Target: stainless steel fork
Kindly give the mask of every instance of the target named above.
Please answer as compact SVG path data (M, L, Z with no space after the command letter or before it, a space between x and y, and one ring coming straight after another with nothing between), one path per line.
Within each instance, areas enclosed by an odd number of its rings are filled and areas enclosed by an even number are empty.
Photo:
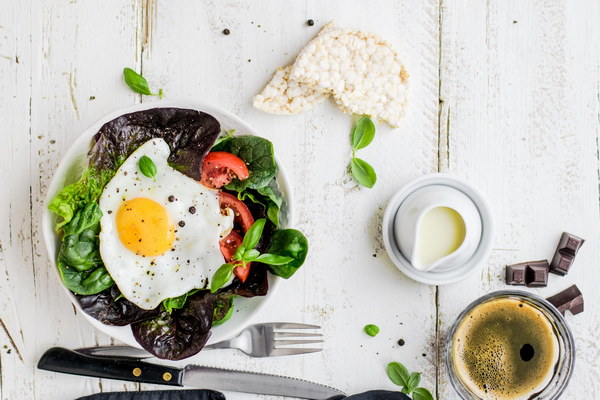
M248 326L234 338L215 343L204 347L204 349L227 349L232 348L237 349L252 357L272 357L319 352L323 348L288 347L297 345L323 343L322 332L309 332L305 330L320 330L320 326L295 323L280 323L264 323ZM99 346L78 349L74 350L83 354L101 356L123 356L141 359L153 357L152 355L141 349L128 346ZM296 330L304 330L299 332Z

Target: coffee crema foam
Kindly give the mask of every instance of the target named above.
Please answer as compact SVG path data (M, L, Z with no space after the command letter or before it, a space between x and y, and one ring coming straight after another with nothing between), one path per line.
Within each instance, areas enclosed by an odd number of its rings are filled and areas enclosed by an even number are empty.
M512 298L500 298L487 301L473 308L462 320L455 331L452 341L452 358L456 374L467 388L482 399L491 400L515 400L528 399L533 395L541 391L551 381L559 356L559 345L553 325L542 311L525 301Z

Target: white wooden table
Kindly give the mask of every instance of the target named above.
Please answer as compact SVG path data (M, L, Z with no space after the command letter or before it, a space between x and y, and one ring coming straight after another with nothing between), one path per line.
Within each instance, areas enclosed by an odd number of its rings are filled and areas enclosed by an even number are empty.
M212 365L291 375L324 383L352 393L374 388L394 389L384 370L389 361L402 361L409 369L423 372L422 384L444 399L456 399L443 364L444 335L457 315L468 303L485 293L504 288L503 273L506 263L551 257L562 230L588 238L572 271L564 278L551 275L548 287L533 291L547 297L577 282L585 296L587 311L576 317L566 316L577 341L577 367L565 398L600 398L599 216L600 8L599 1L490 1L416 0L412 1L152 0L0 0L0 339L0 399L69 399L100 391L150 389L142 385L67 376L36 370L37 358L52 345L71 347L111 343L111 339L95 331L72 307L47 259L40 235L40 218L47 185L59 160L75 137L94 121L113 109L148 100L131 92L120 79L123 66L142 70L153 88L163 87L168 98L190 98L212 103L236 113L271 139L294 185L299 228L308 235L312 247L307 262L293 280L286 281L260 319L301 321L323 325L327 350L313 355L275 359L252 359L231 351L205 352L197 361ZM297 116L271 116L252 109L251 100L279 66L287 65L323 24L335 19L340 25L375 31L405 53L412 77L411 114L399 130L379 126L374 143L360 154L377 170L379 181L373 190L358 188L345 172L350 155L349 134L352 120L329 102ZM450 172L466 178L488 195L498 223L493 253L480 270L462 283L438 288L415 283L396 270L383 249L380 227L384 207L394 192L410 179L435 171ZM376 339L366 336L361 329L369 322L382 327ZM253 396L231 394L230 399L245 399ZM312 28L304 24L309 17L316 21Z

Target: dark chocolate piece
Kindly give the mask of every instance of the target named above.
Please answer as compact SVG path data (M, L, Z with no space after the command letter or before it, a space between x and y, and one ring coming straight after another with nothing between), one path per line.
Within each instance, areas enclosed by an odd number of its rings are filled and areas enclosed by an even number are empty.
M579 314L584 311L584 300L582 294L576 285L572 285L572 286L561 292L553 296L547 298L548 302L554 305L563 316L568 309L573 315Z
M549 271L549 265L547 260L538 260L540 261L527 262L526 277L526 283L528 287L545 287L547 286Z
M567 274L574 261L576 255L585 240L581 238L566 232L563 232L551 263L550 264L550 272L563 276Z
M506 284L511 285L518 285L525 286L526 282L525 272L527 267L527 263L519 263L521 264L506 265Z

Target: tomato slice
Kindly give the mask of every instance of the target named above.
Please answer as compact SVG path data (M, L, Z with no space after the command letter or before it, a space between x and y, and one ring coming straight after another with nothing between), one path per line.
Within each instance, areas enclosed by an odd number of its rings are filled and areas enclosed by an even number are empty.
M216 151L208 154L204 159L202 165L202 170L200 182L209 188L216 189L220 188L229 183L236 177L241 180L248 178L249 174L248 168L242 159L228 152Z
M220 241L220 248L221 252L225 259L225 261L229 263L235 261L234 256L237 249L243 242L243 238L236 232L232 230L229 235L224 238ZM233 271L237 278L243 283L247 278L249 274L251 265L250 263L245 266L237 266Z
M221 210L228 208L234 212L234 222L240 225L244 233L251 227L254 222L254 219L250 211L246 205L234 195L222 191L218 193L219 197Z

